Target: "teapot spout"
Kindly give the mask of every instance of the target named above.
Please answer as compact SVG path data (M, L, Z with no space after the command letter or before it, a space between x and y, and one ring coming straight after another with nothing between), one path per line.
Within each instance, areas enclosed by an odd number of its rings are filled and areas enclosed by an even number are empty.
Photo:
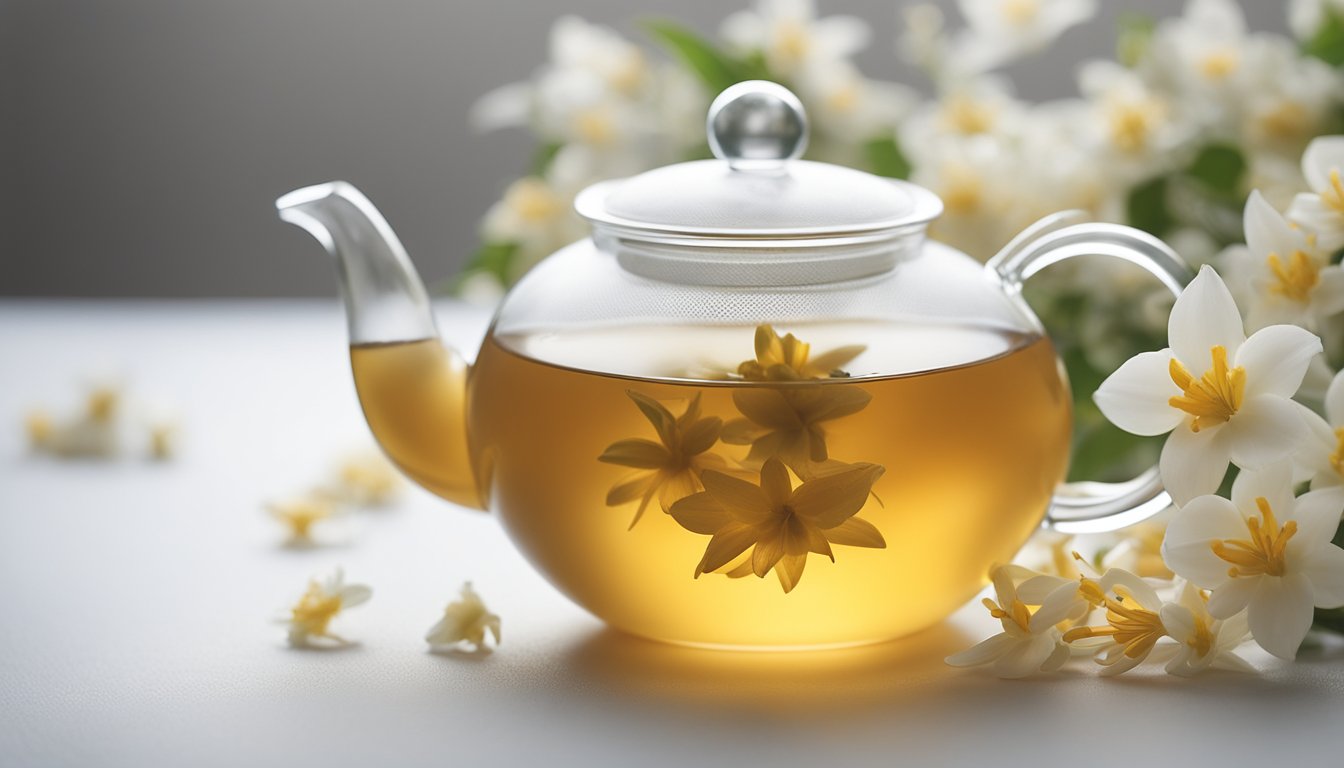
M276 205L280 218L307 231L336 259L351 344L385 343L435 338L438 334L426 289L400 241L387 222L366 196L348 182L336 181L298 189L279 198Z
M368 425L385 453L412 480L447 500L477 509L484 507L475 477L466 434L466 405L469 367L460 355L441 344L427 292L400 241L374 205L352 185L339 181L298 189L279 198L276 203L280 218L311 233L335 259L346 311L352 367L358 396Z

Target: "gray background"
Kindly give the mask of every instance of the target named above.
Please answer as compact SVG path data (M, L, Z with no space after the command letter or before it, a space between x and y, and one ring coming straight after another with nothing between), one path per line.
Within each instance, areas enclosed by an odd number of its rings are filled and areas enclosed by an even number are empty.
M327 294L335 282L305 234L274 219L272 200L301 185L342 177L361 187L389 217L428 281L450 276L474 248L477 220L512 177L524 171L532 142L523 132L475 136L466 121L473 100L497 85L525 78L544 60L547 30L555 17L571 12L636 34L639 19L671 17L713 34L721 18L747 0L603 0L454 2L414 0L0 0L0 146L5 154L0 182L0 295L131 296L254 296ZM1180 9L1178 0L1106 0L1100 19L1067 34L1051 55L1023 62L1011 70L1024 96L1036 98L1073 94L1072 63L1112 53L1115 18L1122 8L1167 15ZM822 0L823 13L855 13L869 20L876 34L859 63L871 76L919 82L892 53L898 3L887 0ZM1284 13L1279 2L1244 2L1255 29L1282 31Z

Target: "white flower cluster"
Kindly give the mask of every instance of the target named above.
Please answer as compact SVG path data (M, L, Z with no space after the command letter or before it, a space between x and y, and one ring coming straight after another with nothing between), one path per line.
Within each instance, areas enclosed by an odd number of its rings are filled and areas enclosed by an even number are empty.
M815 125L809 156L914 180L941 195L946 209L931 234L984 260L1026 225L1057 209L1082 208L1113 222L1157 215L1161 221L1129 221L1141 226L1161 225L1174 238L1212 256L1218 244L1235 238L1235 219L1227 215L1227 200L1240 201L1253 185L1280 209L1303 184L1295 160L1309 139L1326 132L1344 99L1344 76L1285 37L1250 32L1235 0L1189 0L1181 15L1152 24L1132 24L1122 38L1122 62L1096 60L1078 67L1079 97L1040 103L1021 101L999 67L1048 48L1062 33L1094 16L1098 0L958 0L964 27L952 28L936 5L905 6L899 48L934 84L933 98L922 98L906 86L868 79L852 61L872 35L862 18L819 15L811 0L758 0L751 8L730 14L721 25L719 45L671 23L650 24L649 32L673 54L676 63L658 63L613 30L568 16L557 21L551 32L550 59L532 80L497 89L479 101L472 118L481 129L528 125L542 147L534 172L512 184L482 222L483 248L465 274L462 290L468 297L494 298L539 259L585 233L571 206L574 194L589 183L704 154L703 115L710 96L733 81L755 77L780 81L799 93ZM1307 0L1290 8L1294 28L1304 37L1344 13L1334 0Z
M1324 394L1324 417L1295 400L1311 368L1328 370L1320 338L1311 330L1325 328L1344 311L1344 274L1332 262L1344 216L1340 177L1344 167L1344 137L1321 137L1306 149L1303 172L1314 191L1298 194L1284 216L1258 192L1251 192L1244 214L1246 243L1223 256L1237 276L1246 317L1219 274L1207 264L1175 302L1168 323L1169 348L1135 355L1104 381L1093 398L1104 415L1127 433L1167 436L1158 469L1176 507L1160 540L1161 568L1141 556L1153 552L1153 536L1139 532L1124 548L1139 576L1120 566L1073 580L1055 545L1047 559L1049 574L1011 565L994 572L997 601L985 602L1005 632L947 660L954 665L992 664L1005 677L1058 669L1076 648L1091 649L1108 673L1123 672L1158 651L1172 656L1167 671L1184 675L1211 666L1246 667L1232 652L1248 634L1271 655L1293 660L1318 610L1344 608L1344 550L1335 544L1344 510L1344 374L1335 375ZM1218 495L1231 464L1239 468L1228 498ZM1104 611L1105 623L1093 627L1088 616Z

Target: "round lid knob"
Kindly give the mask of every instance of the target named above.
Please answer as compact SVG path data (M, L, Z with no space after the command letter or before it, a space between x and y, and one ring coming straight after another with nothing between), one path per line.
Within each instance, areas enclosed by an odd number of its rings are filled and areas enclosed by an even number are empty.
M809 132L808 122L801 102L791 91L773 82L755 80L737 83L721 92L710 105L707 118L708 143L714 155L736 169L766 169L782 167L785 161L800 157L806 149Z

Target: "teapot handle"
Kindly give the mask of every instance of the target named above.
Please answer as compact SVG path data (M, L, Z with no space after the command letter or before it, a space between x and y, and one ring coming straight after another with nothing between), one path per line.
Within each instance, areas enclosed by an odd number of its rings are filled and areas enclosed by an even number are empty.
M1045 267L1076 256L1103 255L1123 259L1139 266L1155 276L1177 297L1193 276L1191 270L1172 249L1156 237L1132 227L1113 224L1088 222L1086 212L1066 211L1045 217L1022 231L988 262L988 268L997 274L1006 290L1012 295L1019 296L1024 282ZM1167 508L1171 502L1155 466L1128 482L1108 483L1084 481L1064 483L1055 494L1044 523L1049 528L1070 534L1112 531L1140 522Z

